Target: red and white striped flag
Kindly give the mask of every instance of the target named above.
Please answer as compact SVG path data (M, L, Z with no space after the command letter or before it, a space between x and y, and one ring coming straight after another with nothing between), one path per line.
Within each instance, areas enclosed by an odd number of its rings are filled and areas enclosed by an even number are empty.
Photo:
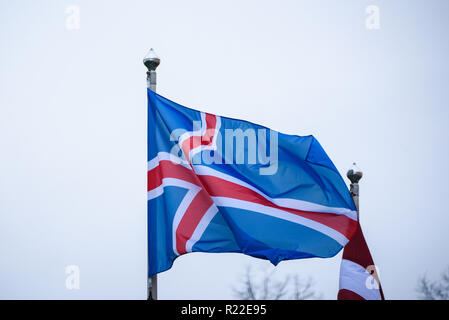
M364 237L359 223L358 227L354 235L344 249L340 271L340 282L338 296L338 300L384 300L384 297L381 285L379 280L378 271L374 263Z

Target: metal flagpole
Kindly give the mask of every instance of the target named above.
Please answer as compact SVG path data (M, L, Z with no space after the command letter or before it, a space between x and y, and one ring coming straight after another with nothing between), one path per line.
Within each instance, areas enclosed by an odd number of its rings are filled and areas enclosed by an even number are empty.
M147 88L148 88L156 93L156 69L160 63L160 59L155 53L153 49L151 48L147 55L144 57L143 62L148 69L147 74ZM157 275L153 275L152 277L148 279L148 284L147 282L148 290L148 299L157 300ZM147 271L148 273L148 266Z
M358 181L362 178L363 174L361 170L356 166L356 163L353 163L353 165L351 169L347 171L347 176L351 182L350 187L350 192L356 206L357 212L357 216L359 222L359 186Z

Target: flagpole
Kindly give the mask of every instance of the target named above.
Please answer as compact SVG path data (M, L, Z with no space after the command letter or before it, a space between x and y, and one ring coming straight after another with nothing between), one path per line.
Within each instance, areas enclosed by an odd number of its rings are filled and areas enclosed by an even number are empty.
M153 49L151 48L147 55L144 57L143 62L148 69L147 74L147 87L154 92L156 92L156 69L160 63L160 59L155 53ZM148 278L147 285L147 298L153 300L157 300L157 275L154 275L150 278ZM147 273L149 269L149 265L147 265Z
M363 175L362 171L357 167L355 163L353 163L353 165L351 169L347 171L347 176L351 182L350 187L350 192L356 206L357 212L357 216L359 222L359 186L358 182L359 182Z

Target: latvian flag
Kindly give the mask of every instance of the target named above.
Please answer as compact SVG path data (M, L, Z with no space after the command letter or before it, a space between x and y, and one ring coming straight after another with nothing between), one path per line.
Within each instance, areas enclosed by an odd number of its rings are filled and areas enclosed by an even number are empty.
M374 263L364 237L359 222L358 224L357 230L349 242L344 248L342 261L340 271L340 283L339 287L338 300L385 300L378 276L378 271Z

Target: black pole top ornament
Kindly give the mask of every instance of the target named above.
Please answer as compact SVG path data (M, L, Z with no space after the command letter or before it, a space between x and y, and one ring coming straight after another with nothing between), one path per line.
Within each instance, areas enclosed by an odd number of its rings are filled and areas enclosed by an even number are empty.
M159 66L160 62L160 59L156 54L152 47L145 57L144 56L143 62L149 71L155 71L158 66Z
M362 178L363 174L360 169L356 166L356 163L353 163L353 165L351 169L347 171L347 176L351 182L352 183L354 184L360 182L358 181Z

